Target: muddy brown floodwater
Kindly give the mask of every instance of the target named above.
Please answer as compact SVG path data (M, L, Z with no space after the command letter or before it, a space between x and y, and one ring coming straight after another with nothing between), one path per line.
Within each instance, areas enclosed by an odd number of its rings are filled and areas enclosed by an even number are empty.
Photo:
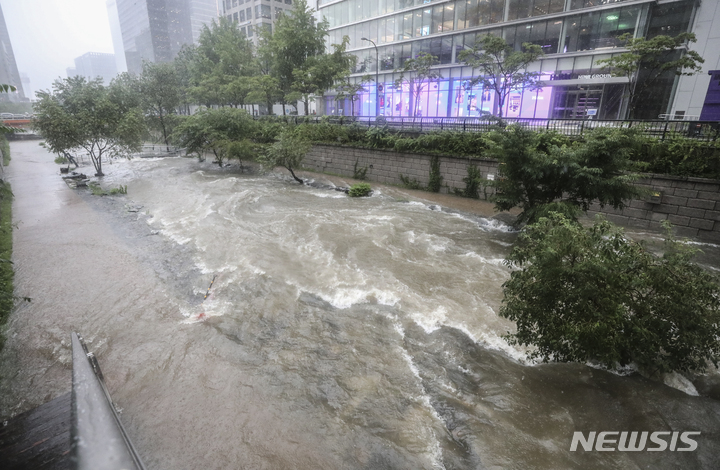
M67 188L49 154L33 141L12 143L13 160L8 170L14 193L16 294L34 299L18 306L9 321L7 345L0 356L0 416L13 416L69 390L71 365L70 331L82 333L97 356L130 435L149 469L426 469L718 468L720 451L720 388L717 371L690 381L676 376L666 384L631 373L621 376L580 364L526 364L523 350L507 345L500 337L514 326L497 315L508 270L502 262L517 235L504 224L488 217L489 205L475 202L459 211L446 209L450 202L379 185L371 198L352 199L332 189L297 185L277 175L245 174L184 158L122 160L106 166L105 188L128 185L128 196L96 197ZM694 452L570 452L574 431L700 431ZM217 276L208 300L202 298L213 276ZM331 185L330 179L315 174L316 183Z

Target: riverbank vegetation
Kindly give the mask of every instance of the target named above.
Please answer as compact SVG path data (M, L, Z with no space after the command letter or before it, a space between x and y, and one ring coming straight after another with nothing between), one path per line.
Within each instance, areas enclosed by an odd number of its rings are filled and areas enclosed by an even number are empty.
M698 249L674 239L668 226L662 255L653 254L645 245L627 238L619 228L598 217L592 227L586 228L557 212L551 212L525 228L506 262L515 269L504 286L504 298L500 315L516 322L517 331L506 336L510 343L534 347L528 357L546 362L596 362L609 369L635 364L642 371L651 375L672 372L704 372L711 363L717 366L720 360L720 285L717 277L692 261Z

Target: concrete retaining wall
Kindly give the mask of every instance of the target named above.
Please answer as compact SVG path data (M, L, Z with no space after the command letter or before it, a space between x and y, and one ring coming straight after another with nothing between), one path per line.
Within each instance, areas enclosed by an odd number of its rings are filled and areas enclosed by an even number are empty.
M628 227L660 231L662 221L667 219L675 226L678 236L696 238L712 242L720 242L720 181L686 177L671 177L660 175L648 175L637 184L662 192L660 200L656 203L635 199L622 211L594 206L588 214L603 213L614 223ZM431 156L374 149L360 149L347 147L315 145L302 162L304 167L310 170L351 177L356 161L359 168L368 167L366 176L368 180L386 184L402 185L399 174L414 179L424 186L428 183ZM475 159L441 156L440 161L440 170L443 177L443 192L457 188L461 189L466 186L462 180L467 174L467 167L471 162L480 169L482 176L495 175L497 171L497 161L489 159Z

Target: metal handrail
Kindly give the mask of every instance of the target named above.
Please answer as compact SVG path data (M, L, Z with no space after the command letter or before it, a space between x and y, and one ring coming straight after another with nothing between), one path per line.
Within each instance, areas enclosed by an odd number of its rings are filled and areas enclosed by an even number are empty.
M96 358L88 349L81 337L73 332L71 336L72 340L73 366L72 396L71 461L72 469L85 470L146 470L136 450L132 444L121 422L104 382L103 376Z

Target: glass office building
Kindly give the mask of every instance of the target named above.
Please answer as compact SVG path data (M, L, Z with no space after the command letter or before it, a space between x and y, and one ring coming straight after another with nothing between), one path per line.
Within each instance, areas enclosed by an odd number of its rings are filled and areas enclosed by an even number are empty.
M116 5L128 71L132 73L140 73L142 69L142 61L147 60L151 62L169 62L175 58L183 45L197 42L202 26L209 23L218 16L217 0L117 0Z
M341 42L344 36L350 37L350 51L358 57L354 80L368 74L373 77L378 69L380 86L378 95L380 114L387 116L408 116L411 110L409 91L406 87L395 88L394 84L405 61L425 51L437 57L442 79L425 85L415 116L466 117L498 112L495 93L470 82L476 72L458 62L459 52L472 46L479 37L490 34L502 37L518 51L524 41L540 45L545 53L544 58L530 65L529 70L540 74L544 86L538 90L513 90L506 101L502 115L509 117L544 118L577 118L614 119L623 117L623 99L628 79L613 76L597 62L623 52L618 36L628 32L636 37L652 37L660 34L675 35L689 30L698 2L694 0L659 1L651 0L318 0L318 17L327 19L330 27L328 45ZM652 118L667 111L676 79L672 73L659 81L653 91L654 98L635 111L636 117ZM355 104L355 115L374 116L376 89L373 81ZM351 107L347 100L338 100L329 94L325 96L325 114L349 114ZM375 47L360 38L368 38L377 44L379 56L377 62Z
M23 90L22 82L18 70L12 46L7 28L1 6L0 7L0 83L13 85L17 88L17 92L4 93L0 93L0 101L25 101L26 99Z
M223 13L229 21L237 23L240 31L248 37L257 47L258 41L258 35L256 32L258 28L264 28L272 32L273 25L280 15L293 8L293 0L222 0Z

